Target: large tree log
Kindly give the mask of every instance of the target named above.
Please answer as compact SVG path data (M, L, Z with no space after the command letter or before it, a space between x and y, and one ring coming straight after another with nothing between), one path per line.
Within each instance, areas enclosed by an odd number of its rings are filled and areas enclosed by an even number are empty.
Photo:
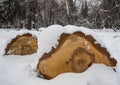
M21 35L23 36L18 35L16 38L12 39L12 40L7 46L5 50L5 54L8 55L26 55L31 54L37 52L37 47L38 49L37 42L37 38L32 36L31 34L27 33L25 34Z
M39 71L45 78L49 79L53 78L62 73L71 72L76 72L78 73L83 72L87 69L89 68L92 63L99 63L104 64L111 67L115 66L117 62L116 61L115 59L110 58L110 55L105 48L102 47L98 44L94 44L95 40L91 35L85 36L84 33L80 32L76 32L72 34L62 34L61 38L60 36L59 44L56 49L53 48L51 52L48 53L43 55L41 59L40 59L37 67Z

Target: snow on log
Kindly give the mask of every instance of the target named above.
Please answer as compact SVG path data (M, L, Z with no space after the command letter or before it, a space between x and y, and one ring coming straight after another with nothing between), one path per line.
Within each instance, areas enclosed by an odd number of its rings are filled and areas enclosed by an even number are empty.
M100 44L95 44L95 42L96 40L90 35L85 36L85 34L79 31L72 34L65 34L67 33L62 34L59 40L59 46L58 44L57 48L52 48L52 50L48 53L44 54L41 59L40 59L37 67L41 75L42 74L45 78L50 79L51 79L62 73L70 72L74 72L78 73L83 72L89 68L92 64L93 63L99 63L104 64L111 67L116 66L117 61L115 59L111 58L110 59L110 55L107 51L106 48L101 47Z
M34 35L33 37L32 34L27 33L22 35L17 35L16 38L12 39L12 40L7 46L5 50L5 54L8 55L26 55L36 53L37 51L38 46L37 45L37 39Z

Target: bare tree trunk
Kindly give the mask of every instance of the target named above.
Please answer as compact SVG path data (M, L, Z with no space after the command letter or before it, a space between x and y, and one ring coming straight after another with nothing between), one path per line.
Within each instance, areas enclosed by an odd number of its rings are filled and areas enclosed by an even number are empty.
M72 6L69 4L74 2L71 0L65 0L67 13L67 18L68 24L74 24L74 22L72 14Z
M48 0L44 0L44 27L47 27L49 24L49 1Z
M31 23L32 25L32 21L29 11L30 13L29 6L29 1L27 0L26 3L26 21L25 19L26 23L26 26L25 27L30 30L32 29Z

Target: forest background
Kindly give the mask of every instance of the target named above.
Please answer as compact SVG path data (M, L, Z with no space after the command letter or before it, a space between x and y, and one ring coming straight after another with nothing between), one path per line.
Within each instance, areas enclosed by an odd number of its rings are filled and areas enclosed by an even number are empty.
M120 29L120 0L1 0L0 3L0 28L11 28L20 29L25 28L30 30L32 29L36 29L36 30L41 27L48 27L49 25L58 24L64 26L69 24L78 26L82 26L94 29L98 29L109 28L114 30L115 31L119 29Z

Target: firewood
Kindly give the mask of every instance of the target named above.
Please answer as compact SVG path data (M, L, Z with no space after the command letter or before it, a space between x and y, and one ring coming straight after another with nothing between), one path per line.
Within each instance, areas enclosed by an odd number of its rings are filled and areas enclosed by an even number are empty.
M62 34L59 41L59 46L58 44L57 48L53 48L50 52L43 55L41 59L40 59L38 64L37 67L40 73L41 74L47 79L51 79L62 73L71 72L79 73L83 72L89 68L92 64L93 63L98 63L107 65L112 67L116 65L117 61L115 59L111 58L109 53L106 49L106 48L100 46L102 45L98 44L95 44L95 42L96 40L90 35L85 36L85 34L81 32L76 32L72 34Z
M5 54L8 55L25 55L32 54L36 52L37 52L37 47L38 49L37 42L37 38L32 36L31 34L27 33L25 34L21 35L23 36L18 35L16 38L12 39L12 40L7 46L5 50Z

